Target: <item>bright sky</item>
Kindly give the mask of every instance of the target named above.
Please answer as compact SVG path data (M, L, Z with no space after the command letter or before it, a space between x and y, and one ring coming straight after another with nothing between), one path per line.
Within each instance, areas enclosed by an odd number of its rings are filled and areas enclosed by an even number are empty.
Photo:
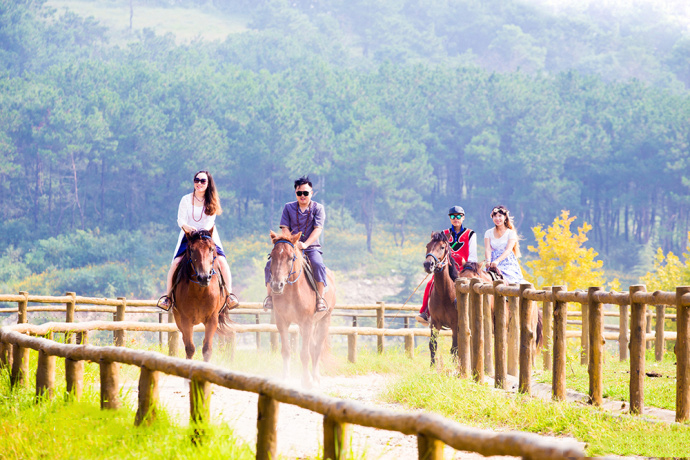
M573 8L580 11L584 10L592 4L600 8L607 7L617 11L624 11L632 6L647 5L651 6L656 11L662 12L665 15L679 19L690 20L690 1L686 0L523 0L529 3L540 4L548 7L553 8L554 12L564 12Z

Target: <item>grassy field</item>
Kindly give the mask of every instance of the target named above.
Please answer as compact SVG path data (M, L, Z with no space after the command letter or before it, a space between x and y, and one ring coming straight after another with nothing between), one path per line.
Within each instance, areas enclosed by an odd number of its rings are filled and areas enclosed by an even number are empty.
M178 42L188 42L195 39L212 40L223 40L229 35L247 30L247 19L239 15L235 16L220 14L212 8L204 9L194 8L138 6L135 1L132 19L132 28L134 32L146 28L154 30L159 36L172 32ZM46 4L62 13L66 8L83 17L93 17L109 29L114 42L126 42L136 37L129 31L130 21L129 2L125 1L49 0Z
M449 343L445 338L440 346L443 351L437 369L429 369L427 345L419 345L413 361L406 357L401 345L387 347L383 355L376 354L374 342L365 344L359 349L357 365L348 362L343 344L335 343L322 368L324 376L354 376L375 373L388 376L389 387L380 389L380 398L385 401L437 413L466 425L501 430L519 430L555 436L569 436L586 443L588 455L690 456L690 424L674 424L656 423L629 416L615 416L584 404L557 403L495 390L487 385L479 385L456 377L447 351ZM125 409L116 412L100 411L97 391L98 369L97 364L87 364L85 376L85 396L79 404L66 404L60 399L40 405L34 404L33 390L10 393L7 370L0 375L0 446L1 458L36 458L39 452L56 452L56 459L78 455L95 458L138 457L204 458L232 452L231 458L250 458L252 448L234 440L231 429L222 424L206 428L214 435L198 449L190 446L188 428L177 426L165 413L150 427L133 429L135 399L124 389ZM227 351L217 345L212 362L235 370L273 377L280 376L282 365L281 355L270 353L266 346L260 351L246 349L236 350L234 362L229 361ZM605 387L608 397L624 397L624 366L618 366L610 357L606 362L607 375ZM650 379L645 391L648 406L654 400L665 406L676 392L670 393L665 378ZM586 367L573 364L568 371L568 387L586 392ZM123 365L121 372L123 383L133 384L138 377L138 368ZM58 359L57 394L64 393L64 364ZM299 356L292 354L292 377L298 377L301 369ZM669 359L659 366L664 375L672 369L674 363ZM549 381L537 368L536 380ZM31 368L35 369L36 353L32 353ZM57 448L65 445L76 445L68 448ZM74 433L80 433L74 441Z

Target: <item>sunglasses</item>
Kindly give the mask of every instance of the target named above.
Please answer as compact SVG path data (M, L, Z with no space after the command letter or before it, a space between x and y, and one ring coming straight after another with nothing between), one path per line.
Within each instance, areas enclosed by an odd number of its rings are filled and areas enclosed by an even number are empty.
M310 192L308 191L296 191L296 195L299 197L304 196L306 197L309 196Z
M194 178L194 183L205 184L207 183L207 179L203 178Z
M460 219L464 217L464 214L451 214L449 215L450 219Z
M506 216L506 211L499 209L497 209L493 211L491 215L492 217L498 214L500 214Z

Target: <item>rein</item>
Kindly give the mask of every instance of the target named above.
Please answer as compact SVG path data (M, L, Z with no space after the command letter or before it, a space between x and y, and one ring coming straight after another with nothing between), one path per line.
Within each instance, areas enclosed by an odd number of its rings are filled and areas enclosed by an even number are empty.
M433 258L436 264L436 266L434 270L435 272L439 272L444 269L447 264L449 260L449 253L448 246L446 246L445 251L443 257L439 260L434 254L430 253L426 253L426 258L431 257Z
M286 280L286 283L291 285L296 283L300 277L302 273L302 267L301 263L300 266L299 273L294 271L294 268L296 260L296 252L297 250L292 242L284 239L279 239L274 244L274 249L277 244L282 243L287 244L292 247L294 251L292 259L292 262L289 273ZM292 281L290 281L290 277L295 274L298 276Z

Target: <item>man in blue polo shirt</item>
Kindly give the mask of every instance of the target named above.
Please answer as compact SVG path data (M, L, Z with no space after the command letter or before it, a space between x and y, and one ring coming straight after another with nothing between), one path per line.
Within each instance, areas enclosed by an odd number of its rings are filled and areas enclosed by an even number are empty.
M283 209L280 225L281 228L289 230L292 235L302 232L301 239L295 244L296 248L303 250L304 255L309 259L315 278L318 292L315 312L326 311L328 308L323 298L324 289L326 285L326 268L323 261L319 237L322 233L325 221L325 211L323 205L312 200L313 193L312 184L307 175L296 180L294 184L297 201L286 203ZM270 259L265 268L265 282L267 286L267 296L264 302L264 309L273 309L272 294L269 284L270 278Z

